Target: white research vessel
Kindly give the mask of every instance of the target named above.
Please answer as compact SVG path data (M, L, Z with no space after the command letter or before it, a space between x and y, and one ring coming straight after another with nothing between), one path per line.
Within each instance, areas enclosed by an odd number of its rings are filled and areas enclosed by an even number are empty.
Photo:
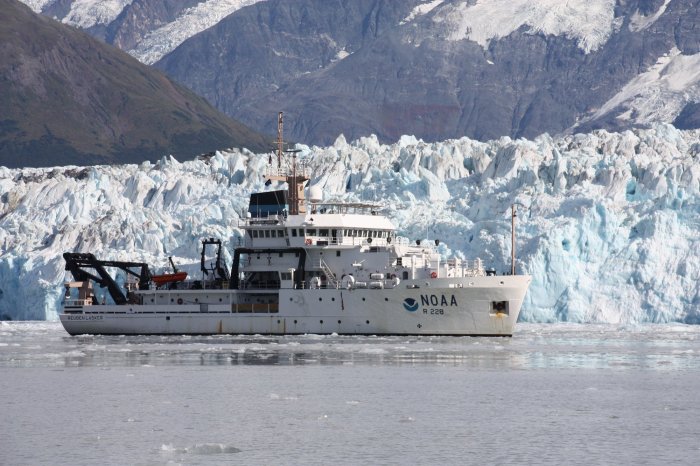
M268 174L268 181L286 181L288 190L252 193L248 213L239 223L246 236L234 250L231 273L222 264L220 240L203 239L201 268L203 280L186 280L185 272L152 276L147 264L98 260L92 254L65 253L66 269L72 272L75 281L66 283L66 294L60 320L69 334L331 334L511 336L532 277L524 275L499 275L486 271L479 259L467 262L456 258L444 260L432 244L413 243L395 235L392 223L381 213L381 205L365 203L323 202L319 190L311 188L306 202L304 188L309 176L292 155L289 167L282 167L281 116L280 112L276 169ZM122 287L108 273L107 268L119 268L132 278ZM108 289L112 301L99 303L94 294L94 283ZM208 245L217 246L216 261L211 268L207 267L205 257Z

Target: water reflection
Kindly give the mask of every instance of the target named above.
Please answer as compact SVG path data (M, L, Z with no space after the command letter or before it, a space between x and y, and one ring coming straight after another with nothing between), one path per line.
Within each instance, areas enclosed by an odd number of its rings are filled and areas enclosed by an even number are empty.
M675 370L699 369L700 363L696 355L700 350L700 327L679 325L654 325L629 327L594 325L549 324L544 325L522 324L513 338L343 336L304 335L300 336L234 336L228 335L206 336L67 336L59 323L3 323L0 327L0 367L143 367L152 366L331 365L450 365L484 369L530 369L549 368Z

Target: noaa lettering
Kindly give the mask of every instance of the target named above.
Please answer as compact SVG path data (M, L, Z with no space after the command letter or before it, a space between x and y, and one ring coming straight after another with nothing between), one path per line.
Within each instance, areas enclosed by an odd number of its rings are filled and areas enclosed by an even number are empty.
M444 295L436 295L421 295L421 302L423 306L458 306L457 301L455 296L453 294L449 299Z

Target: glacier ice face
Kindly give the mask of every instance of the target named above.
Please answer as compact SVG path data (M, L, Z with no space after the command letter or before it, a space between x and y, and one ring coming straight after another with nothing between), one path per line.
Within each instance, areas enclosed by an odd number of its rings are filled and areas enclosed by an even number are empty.
M545 135L531 141L506 138L483 143L465 138L430 144L406 135L393 145L380 145L375 137L365 137L349 143L341 136L328 148L300 146L300 156L315 174L310 184L322 186L326 199L381 201L401 234L412 239L441 239L440 252L472 259L479 257L500 273L510 270L510 205L515 203L518 210L517 270L534 276L520 319L527 321L620 322L700 322L700 202L700 131L679 131L665 124L652 129L612 134L604 131L554 138ZM63 251L91 252L104 259L143 261L163 270L170 254L178 264L197 275L200 239L218 236L226 241L228 265L241 231L236 226L251 191L281 188L262 184L268 156L236 150L216 153L213 157L181 163L168 156L156 164L0 170L0 317L8 319L56 319L65 278Z

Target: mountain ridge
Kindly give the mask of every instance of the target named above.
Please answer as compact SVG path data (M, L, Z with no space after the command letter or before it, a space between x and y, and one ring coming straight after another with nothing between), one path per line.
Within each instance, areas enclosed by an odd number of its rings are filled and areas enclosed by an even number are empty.
M139 0L118 3L109 15L86 17L99 2L68 0L26 0L45 13L60 2L65 8L57 17L66 22L83 21L95 35L113 40L106 30L117 31L132 54L156 66L207 99L219 109L250 126L272 134L276 128L269 115L283 109L294 123L286 129L290 138L313 144L330 144L342 132L349 140L375 133L383 143L394 141L408 133L430 142L464 136L485 140L503 136L532 138L545 132L553 135L590 131L599 127L617 131L669 122L686 129L700 126L700 76L693 73L693 64L700 59L700 11L697 0L481 0L333 1L323 0Z
M16 0L0 0L3 15L0 19L0 98L4 103L4 113L0 121L0 164L11 167L126 162L137 162L157 159L168 153L184 158L190 158L205 152L240 145L256 150L266 148L266 138L216 111L202 98L172 81L163 74L140 63L122 51L99 42L82 31L36 14Z

